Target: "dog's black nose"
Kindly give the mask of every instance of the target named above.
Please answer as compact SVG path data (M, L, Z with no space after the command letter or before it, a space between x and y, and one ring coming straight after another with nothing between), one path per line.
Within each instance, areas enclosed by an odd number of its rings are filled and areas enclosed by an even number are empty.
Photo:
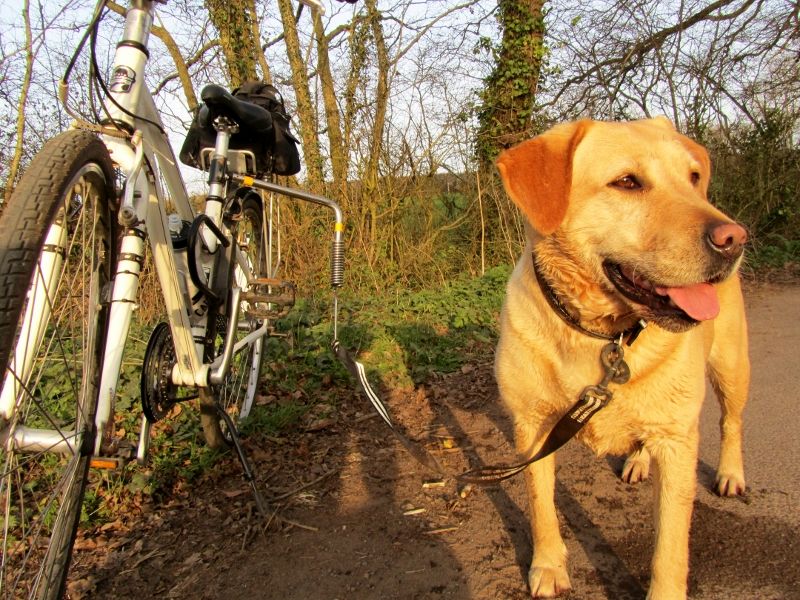
M712 249L730 259L734 259L741 255L744 245L747 240L747 233L745 229L736 223L726 222L717 222L709 226L707 233L707 241Z

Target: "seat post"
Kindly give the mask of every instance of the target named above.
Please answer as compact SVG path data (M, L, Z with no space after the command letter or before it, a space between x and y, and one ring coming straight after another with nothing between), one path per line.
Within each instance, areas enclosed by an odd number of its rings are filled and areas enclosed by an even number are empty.
M209 191L206 201L205 214L219 229L225 193L225 184L227 176L227 156L231 135L238 131L238 125L224 116L219 116L214 121L214 127L217 133L214 152L210 162L208 179ZM215 235L204 227L201 232L205 246L211 254L215 251L219 242Z

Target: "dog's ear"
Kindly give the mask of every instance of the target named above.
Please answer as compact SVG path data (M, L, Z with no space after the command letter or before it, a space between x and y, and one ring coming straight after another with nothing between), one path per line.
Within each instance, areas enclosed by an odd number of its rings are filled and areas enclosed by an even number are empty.
M590 125L590 121L583 120L557 126L537 137L519 144L501 153L496 164L507 192L516 205L522 210L531 225L541 234L548 235L557 229L566 214L571 186L573 157L575 149Z

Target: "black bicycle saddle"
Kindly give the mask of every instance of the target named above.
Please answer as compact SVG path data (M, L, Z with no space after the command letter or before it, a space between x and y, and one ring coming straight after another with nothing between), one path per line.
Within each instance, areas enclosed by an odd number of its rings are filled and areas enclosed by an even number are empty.
M252 103L237 99L220 85L211 84L204 87L201 92L201 99L208 108L208 115L204 115L201 109L201 119L206 121L202 126L211 125L218 116L227 117L239 125L241 131L245 131L258 135L269 134L272 130L273 126L271 113L264 108Z

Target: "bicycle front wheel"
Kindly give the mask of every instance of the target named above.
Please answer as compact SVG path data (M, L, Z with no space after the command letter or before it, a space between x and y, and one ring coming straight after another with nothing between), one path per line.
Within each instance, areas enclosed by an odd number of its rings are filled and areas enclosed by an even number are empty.
M223 448L232 442L227 426L217 412L217 404L228 414L235 425L249 415L256 392L263 358L263 337L259 337L233 357L230 370L222 384L200 390L201 420L206 442L211 448ZM253 276L258 278L266 276L267 252L267 234L265 228L262 199L255 191L249 190L241 202L241 218L238 223L236 233L237 246L242 250ZM261 326L262 320L252 315L244 301L240 309L240 338ZM236 283L242 290L247 290L247 280L242 270L238 266L233 270ZM224 324L216 329L224 334Z
M2 563L0 569L0 598L61 598L80 516L90 459L96 438L94 421L108 305L104 298L116 252L114 171L106 148L96 136L84 131L68 131L49 141L31 163L0 218L0 364L4 372L0 397L0 530L2 534Z

